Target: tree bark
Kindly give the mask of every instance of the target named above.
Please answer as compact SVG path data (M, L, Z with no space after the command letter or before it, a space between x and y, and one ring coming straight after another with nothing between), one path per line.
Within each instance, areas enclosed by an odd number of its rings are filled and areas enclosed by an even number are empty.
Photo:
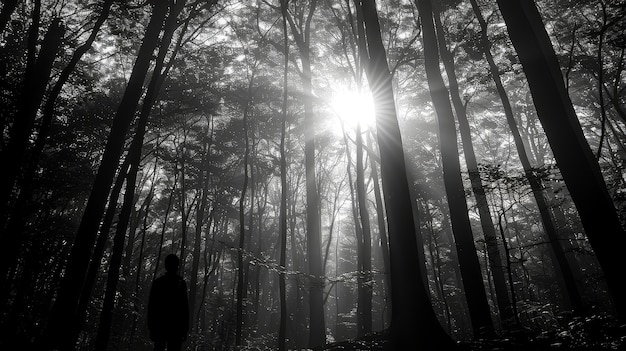
M142 91L143 85L151 60L153 51L157 46L160 31L169 6L167 1L157 1L154 6L153 12L140 48L125 92L116 113L98 171L73 244L64 276L41 342L48 347L58 347L66 350L74 345L67 345L67 332L64 328L70 316L74 316L92 249L114 176L118 166L128 128L133 118Z
M279 351L287 351L286 340L288 319L287 314L286 273L287 239L287 194L288 190L287 179L286 141L287 127L288 91L288 79L289 53L287 25L287 10L288 0L280 0L283 36L283 46L285 46L283 68L283 87L280 141L280 188L279 231L280 242L279 255L279 284L280 306L280 321L278 333L278 347Z
M38 21L34 22L29 30L29 61L26 68L22 91L18 99L17 110L12 126L9 131L9 139L6 146L0 153L0 163L12 166L0 173L0 203L2 226L4 225L8 210L13 199L15 186L22 169L23 159L28 146L36 116L45 94L55 60L65 32L65 28L59 18L54 18L50 24L41 44L41 48L35 60L34 48L37 44ZM4 241L7 235L3 232L1 237Z
M525 175L530 185L539 210L542 222L550 247L550 252L559 285L567 301L567 305L571 305L573 312L581 316L584 312L584 308L580 294L576 287L574 276L571 268L567 260L559 238L554 220L550 213L550 209L545 197L542 185L537 173L531 164L518 128L508 96L501 81L499 71L490 52L490 43L487 37L487 25L475 0L470 0L481 27L482 35L482 48L489 65L491 74L502 102L506 118L513 137L520 161L523 167Z
M54 19L50 25L41 45L41 49L36 61L32 66L28 66L25 75L24 87L19 99L19 108L9 133L9 140L6 146L0 153L0 162L7 166L0 174L0 226L0 237L3 243L4 254L0 256L0 290L2 306L0 310L4 309L6 298L11 282L7 282L6 277L17 262L22 242L24 220L23 203L19 203L13 208L11 217L7 227L3 229L14 194L16 182L21 170L22 159L28 146L29 139L39 106L43 98L55 58L65 31L59 19ZM35 27L30 29L35 32Z
M119 216L115 235L113 241L113 247L110 261L105 294L96 340L96 351L106 351L109 341L116 293L119 280L126 233L128 230L132 212L134 211L137 176L141 160L141 153L148 120L149 112L142 113L139 120L134 137L127 156L130 166L128 173L126 175L126 186L123 205ZM159 80L159 73L154 73L153 79L148 90L147 96L144 100L143 111L150 111L156 96L155 86ZM131 231L127 245L126 255L129 261L126 265L127 269L130 265L134 243L134 232L136 228L131 227ZM130 278L130 274L126 272L125 279ZM144 202L149 203L149 198Z
M102 5L102 8L88 39L75 51L69 62L62 71L52 89L46 99L42 111L42 115L39 128L33 148L30 152L30 156L20 181L20 192L12 211L12 215L9 221L7 232L15 233L15 235L21 236L23 232L26 221L24 218L26 211L24 210L28 203L31 199L33 190L33 182L41 156L45 147L50 132L54 117L54 110L56 101L68 79L74 71L81 58L91 47L102 25L108 17L112 5L115 0L105 0Z
M370 160L371 174L374 190L376 206L376 211L379 234L379 238L382 252L384 268L384 276L385 296L389 295L390 286L389 279L390 266L389 249L388 239L384 211L385 211L380 188L380 183L377 168L378 166L375 160L375 154L370 154L369 156ZM371 134L368 132L367 139L367 143L368 149L373 151L371 140Z
M494 329L479 262L469 219L458 154L457 138L453 112L449 99L449 94L445 85L439 69L439 56L437 50L437 40L434 27L431 0L417 0L422 26L425 68L430 92L437 115L439 138L445 186L450 214L450 219L455 240L464 288L467 300L474 336L478 337L484 333L490 333Z
M501 319L504 324L513 317L509 295L506 284L498 241L492 217L490 212L484 187L481 180L471 134L466 108L461 99L455 71L453 55L447 48L440 17L440 13L435 5L436 12L434 17L438 35L439 48L449 81L451 99L455 109L460 131L465 159L472 188L476 201L476 206L479 212L481 226L487 248L487 252L495 289L496 300Z
M243 165L243 174L244 178L239 203L239 240L237 264L238 270L236 305L236 335L235 342L236 346L240 346L242 341L242 331L244 320L244 309L243 304L245 284L244 274L248 267L244 263L243 254L246 234L245 223L245 198L248 187L249 177L248 169L250 152L250 144L248 136L249 108L252 97L252 90L254 79L253 75L249 82L248 91L248 99L245 103L243 114L243 128L245 147Z
M506 24L509 35L525 72L538 116L543 127L557 163L580 216L585 232L603 270L610 294L618 317L622 320L626 319L626 286L622 282L626 265L621 258L621 251L626 245L626 234L621 224L598 164L584 136L571 101L564 85L556 55L534 2L515 0L498 0L497 2Z
M366 73L374 101L376 114L377 136L381 159L381 173L388 224L390 259L390 272L392 305L391 336L394 349L414 349L418 347L431 348L437 347L442 349L452 347L454 343L441 326L431 306L428 292L422 279L425 271L424 262L418 259L417 237L408 183L401 138L395 107L393 88L385 50L383 45L375 0L356 0L357 9L362 6L363 21L368 45L367 50L370 63Z
M313 109L310 40L311 29L310 24L317 5L317 0L312 0L309 5L308 13L299 31L290 15L287 17L299 50L302 68L302 80L304 100L305 167L306 199L307 217L306 222L307 236L307 257L309 269L309 312L310 316L309 331L309 347L313 348L325 345L326 339L323 299L323 271L322 258L320 204L315 166L316 139L315 134L315 115Z
M359 293L359 305L363 305L360 309L361 313L358 317L358 328L357 337L362 337L372 332L372 276L371 271L372 267L371 258L372 253L371 246L371 230L369 216L369 212L367 208L367 200L364 177L363 152L363 144L361 127L359 123L356 132L356 175L359 215L361 223L362 232L361 251L362 257L361 261L362 265L359 271L359 277L362 281Z

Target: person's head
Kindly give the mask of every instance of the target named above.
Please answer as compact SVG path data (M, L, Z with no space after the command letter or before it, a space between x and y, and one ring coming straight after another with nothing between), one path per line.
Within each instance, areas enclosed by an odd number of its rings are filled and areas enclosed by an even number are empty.
M166 256L164 264L165 264L165 268L167 272L175 273L178 271L179 265L179 258L174 254L170 254Z

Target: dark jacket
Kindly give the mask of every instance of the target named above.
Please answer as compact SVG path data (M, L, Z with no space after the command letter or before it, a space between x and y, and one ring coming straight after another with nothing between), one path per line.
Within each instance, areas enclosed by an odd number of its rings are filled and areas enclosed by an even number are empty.
M178 338L185 339L189 329L189 311L186 282L176 273L169 272L153 281L151 289L148 306L147 320L151 338L157 337L163 339L167 339Z

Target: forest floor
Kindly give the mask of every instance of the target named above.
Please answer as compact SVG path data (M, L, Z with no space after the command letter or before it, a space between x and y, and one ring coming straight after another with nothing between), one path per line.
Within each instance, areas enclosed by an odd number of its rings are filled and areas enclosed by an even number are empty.
M560 327L548 331L539 329L535 330L527 328L511 330L506 332L501 332L497 337L467 342L458 342L457 351L575 351L626 351L626 324L621 324L611 317L595 315L582 318L574 318ZM371 350L392 351L387 331L375 333L358 340L345 341L328 344L322 350Z

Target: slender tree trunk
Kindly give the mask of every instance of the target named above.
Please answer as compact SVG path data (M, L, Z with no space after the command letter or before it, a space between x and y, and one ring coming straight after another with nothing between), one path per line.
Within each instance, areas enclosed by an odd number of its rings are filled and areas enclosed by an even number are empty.
M20 181L20 192L13 209L11 218L8 224L9 229L6 231L21 236L23 232L26 221L24 217L26 213L25 208L31 199L33 190L33 182L37 169L41 155L42 154L53 123L55 103L62 90L63 87L75 69L81 58L90 48L104 22L108 17L113 0L105 0L102 5L102 8L88 39L75 51L70 61L63 70L46 99L43 108L41 121L33 148L30 152L30 156Z
M18 99L17 107L18 109L12 125L9 131L9 140L0 153L0 160L3 164L12 165L0 173L0 206L2 218L6 218L6 212L12 199L17 179L22 169L22 161L29 144L29 140L39 107L44 97L54 62L63 37L66 30L59 18L53 19L43 39L38 55L34 52L37 45L37 35L39 28L39 8L35 5L33 22L29 30L28 43L28 60L22 90ZM6 235L2 235L3 240Z
M121 255L124 245L124 238L135 203L134 196L138 171L141 160L141 154L149 117L158 95L164 78L162 70L166 53L171 41L172 35L175 28L177 13L176 8L173 7L165 24L165 33L162 39L153 74L144 99L134 138L127 156L130 161L130 168L127 176L124 203L117 226L112 256L107 279L107 286L96 341L96 351L106 351L108 344L112 324L113 306L119 278L119 271L122 259ZM130 279L130 270L135 239L136 225L130 227L129 239L126 248L126 262L123 275L126 280ZM141 208L147 208L153 194L149 194ZM116 249L120 250L119 263ZM137 274L138 280L140 273L138 269ZM183 214L183 222L186 219ZM139 261L139 267L143 264ZM121 244L121 248L116 247Z
M126 178L126 192L124 198L124 203L116 231L113 241L113 245L107 278L105 294L96 339L95 351L106 351L109 343L110 333L112 325L113 312L117 290L117 286L119 279L125 239L125 234L128 228L128 224L133 204L134 185L129 184L132 177L129 172Z
M498 5L507 25L509 34L525 72L538 116L546 134L558 166L578 211L585 231L601 265L618 317L622 319L626 319L626 286L621 283L623 272L626 268L623 260L619 259L622 247L626 247L626 236L599 167L585 138L563 81L556 55L534 2L511 0L506 1L498 0Z
M281 119L280 154L280 186L281 190L279 220L280 249L279 258L279 267L280 265L279 278L280 312L280 321L278 335L278 347L279 351L287 351L286 343L287 325L288 321L287 310L286 279L287 232L287 194L288 190L287 179L286 142L287 126L288 89L289 48L287 26L287 8L288 0L281 0L281 10L282 22L284 54L282 110Z
M357 262L356 266L357 276L357 311L356 315L357 333L359 337L361 336L364 323L365 308L367 308L365 289L364 285L365 281L362 273L364 270L364 264L365 256L363 252L364 247L363 240L363 235L362 222L359 220L358 195L355 196L355 182L353 181L351 167L352 169L352 163L351 152L349 146L349 140L346 132L343 130L343 136L346 147L347 167L346 172L348 176L348 181L350 193L350 199L351 209L355 232Z
M385 50L383 45L375 0L356 0L357 9L362 7L363 21L366 31L370 67L366 71L375 106L378 141L381 161L381 174L388 222L392 308L391 336L394 349L414 349L418 347L432 348L437 347L442 349L454 346L453 342L443 329L432 308L428 292L422 279L425 268L423 261L418 260L416 225L414 221L400 132L395 107L393 88Z
M146 118L141 118L137 127L136 133L127 156L129 158L130 168L126 176L126 187L124 195L124 203L118 221L115 235L113 241L113 246L108 273L105 293L96 340L96 351L106 351L109 343L110 334L112 326L113 313L122 262L124 247L125 237L128 230L131 215L134 209L137 175L141 159L141 152L147 121L147 115ZM127 255L132 256L132 246L134 246L134 234L130 233L127 245ZM130 229L134 232L134 227Z
M139 302L144 298L140 295L141 285L142 269L144 261L146 237L148 228L148 219L150 212L150 207L154 196L155 186L156 182L153 181L146 199L145 202L145 209L143 213L143 219L141 231L141 236L138 261L132 298L133 298L131 305L133 308L133 315L129 335L128 349L134 350L133 346L135 341L135 334L137 327L139 317L143 312L140 308L142 304ZM156 163L155 165L155 172L156 170Z
M314 348L325 344L326 339L323 303L323 270L321 258L321 233L320 204L315 166L315 152L316 148L315 135L315 116L313 111L311 66L309 42L307 41L306 47L301 49L301 56L302 62L305 118L305 152L307 223L307 255L309 267L310 283L309 295L310 303L309 347ZM309 5L314 7L315 0Z
M373 153L369 155L370 160L371 174L376 204L377 221L379 233L379 237L383 259L384 269L384 282L386 299L389 294L390 285L389 280L390 265L389 248L387 234L384 211L384 206L380 189L380 183L377 168L378 166L375 160L374 154ZM367 135L367 145L369 150L373 150L370 132Z
M70 349L73 345L68 344L66 326L69 320L75 317L76 308L87 269L90 256L99 225L123 148L126 134L141 94L144 80L149 67L153 51L158 44L158 38L168 7L168 3L164 1L158 1L155 5L128 84L115 116L100 165L85 209L74 241L60 289L40 344L49 347L58 347L62 349Z
M383 281L384 291L383 295L384 301L384 307L382 315L382 323L384 327L386 325L386 321L389 317L388 307L390 299L390 267L389 248L386 223L385 220L385 212L380 187L380 183L377 169L378 165L372 152L369 156L370 160L371 173L370 174L373 184L376 207L376 212L378 232L378 238L383 259ZM371 134L367 133L367 145L369 150L372 150Z
M494 329L479 262L469 219L461 173L453 111L449 99L449 95L439 69L439 56L437 50L437 40L434 27L431 0L417 0L422 26L426 72L431 95L437 115L439 130L439 142L443 166L444 182L450 210L450 218L455 239L457 252L474 335L478 337L484 333L490 333Z
M425 213L427 228L428 226L427 241L430 253L430 257L435 283L437 293L443 305L447 325L448 333L452 334L452 321L450 307L446 297L446 292L444 279L442 275L442 269L443 265L442 260L442 255L440 254L439 245L436 234L434 229L432 213L428 207L428 203L426 203L426 208L421 212Z
M0 289L5 290L7 286L6 276L16 262L19 254L23 236L23 229L26 221L25 214L26 203L28 199L24 198L13 206L11 205L15 192L16 183L22 169L22 162L29 144L33 126L39 107L44 96L53 65L65 31L60 19L55 18L50 25L41 45L40 51L35 63L27 66L23 90L19 98L18 110L9 133L9 140L6 146L0 153L0 162L5 165L11 165L0 172L0 234L5 252L0 258ZM11 216L7 228L3 228L6 222L7 215ZM10 215L9 208L13 208ZM35 31L36 27L30 30ZM5 302L3 297L1 302Z
M515 282L512 271L512 266L511 255L504 229L503 220L506 221L504 214L505 210L503 207L502 211L499 215L498 222L498 226L502 241L503 245L506 262L506 270L508 275L510 287L513 316L516 324L520 324L518 311L517 310L517 294L515 288Z
M187 185L186 168L186 160L187 136L188 130L183 130L183 140L180 145L180 153L177 147L177 159L180 163L180 168L176 170L179 172L180 186L178 200L178 205L180 212L181 219L180 228L181 228L180 235L180 246L179 250L180 264L179 270L181 276L185 276L185 266L187 254L187 242L188 220L192 211L193 203L192 203L187 210L187 193L188 189ZM172 251L174 250L175 232L172 241ZM178 167L177 163L175 167Z
M245 145L244 158L243 164L244 172L243 184L239 204L239 226L238 267L236 298L236 336L235 345L240 347L242 340L242 331L244 320L244 309L243 304L245 284L244 274L247 267L244 263L243 253L244 249L246 229L245 222L245 201L249 178L248 169L249 163L250 145L248 135L248 118L250 101L247 101L243 113L243 129ZM251 92L254 79L251 78L248 88L248 98L251 99Z
M360 217L363 236L362 241L362 266L359 273L360 280L363 280L362 288L359 292L359 304L363 304L361 310L362 314L359 317L359 326L357 336L361 337L372 332L372 276L371 271L372 267L371 258L371 230L369 216L369 212L367 208L367 203L364 176L363 153L363 144L361 127L359 123L356 132L356 167L357 189L359 213Z
M531 164L518 128L508 96L501 80L498 68L491 54L490 49L491 45L487 36L487 25L475 0L470 0L480 25L482 33L482 48L490 68L491 74L502 102L506 118L512 133L516 148L526 176L530 185L539 210L541 218L551 249L551 256L554 266L559 284L562 292L569 301L575 313L579 315L584 313L584 308L580 294L576 287L575 281L572 269L568 263L559 238L554 220L550 213L550 208L544 196L543 187L534 169Z
M197 204L196 215L196 223L194 239L194 247L192 255L192 264L189 289L189 309L192 323L195 323L197 319L195 313L198 278L198 274L200 262L201 251L202 231L205 220L205 215L208 204L208 196L209 191L208 187L209 183L208 174L208 170L200 170L200 176L202 189L199 190L202 192L201 199ZM203 164L207 165L210 151L210 144L206 143L204 149Z
M473 146L469 122L467 116L465 104L461 101L459 89L454 68L453 54L447 48L439 11L434 16L438 36L439 48L449 81L451 99L455 109L460 131L464 153L473 192L476 199L476 206L479 212L480 220L487 249L489 263L493 279L497 304L501 319L505 323L513 316L502 263L500 250L492 217L490 212L484 187L481 180L476 157ZM471 0L473 4L476 0Z
M86 317L88 308L101 264L102 258L104 254L109 237L114 217L117 211L118 201L124 181L126 175L128 171L129 163L126 159L121 168L110 195L109 202L98 236L86 276L85 282L80 295L75 322L68 327L73 329L73 333L70 337L73 344L77 340L83 323Z
M606 133L606 128L608 121L607 119L606 106L604 98L604 67L602 54L603 44L604 46L605 33L607 29L607 13L604 1L599 1L602 9L602 25L599 32L597 53L596 56L598 67L597 80L598 78L597 86L598 102L600 110L601 124L600 141L599 139L598 148L596 154L596 160L601 158L603 145Z

